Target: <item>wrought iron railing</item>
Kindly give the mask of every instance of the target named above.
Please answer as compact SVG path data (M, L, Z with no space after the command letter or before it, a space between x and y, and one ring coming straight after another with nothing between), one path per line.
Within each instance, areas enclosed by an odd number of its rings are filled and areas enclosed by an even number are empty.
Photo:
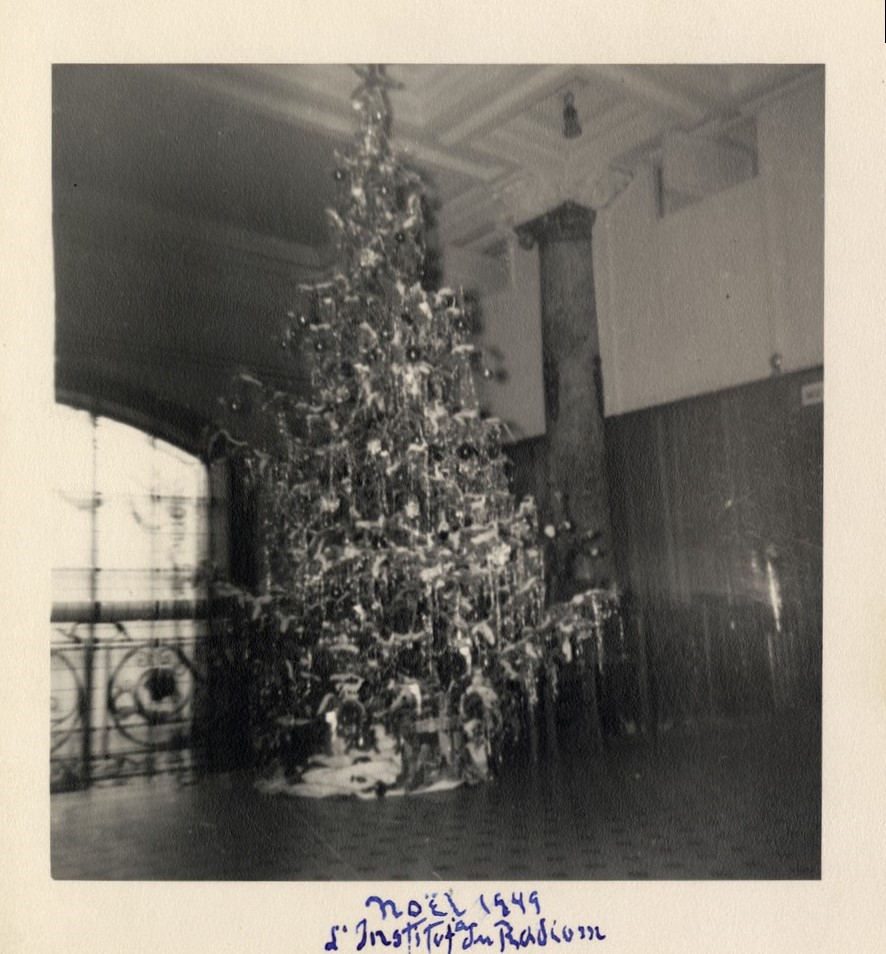
M86 787L97 782L121 782L130 776L173 772L186 779L194 772L193 729L195 710L205 678L201 650L207 625L205 603L182 600L157 603L55 605L52 616L51 654L51 789L55 791Z

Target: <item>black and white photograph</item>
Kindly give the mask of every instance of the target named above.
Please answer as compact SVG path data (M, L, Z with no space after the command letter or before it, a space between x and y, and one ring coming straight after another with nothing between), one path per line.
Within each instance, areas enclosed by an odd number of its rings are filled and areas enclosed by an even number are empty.
M52 173L56 311L51 648L51 845L53 878L413 881L819 879L821 871L824 127L825 69L820 65L63 65L52 69Z
M0 176L0 555L7 621L3 660L0 946L5 951L253 954L505 952L547 947L678 954L884 950L886 748L885 454L883 272L886 22L875 5L720 3L537 4L192 0L146 6L11 0L0 12Z

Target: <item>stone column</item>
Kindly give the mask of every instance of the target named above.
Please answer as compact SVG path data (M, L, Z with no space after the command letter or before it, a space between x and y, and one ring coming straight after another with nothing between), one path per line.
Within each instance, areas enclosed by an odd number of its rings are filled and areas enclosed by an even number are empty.
M559 531L549 549L549 585L553 599L564 599L585 588L615 581L603 420L603 397L591 243L595 212L569 201L544 215L517 227L516 232L523 248L539 247L547 454L547 480L538 500L542 521L556 525L570 524L573 530Z

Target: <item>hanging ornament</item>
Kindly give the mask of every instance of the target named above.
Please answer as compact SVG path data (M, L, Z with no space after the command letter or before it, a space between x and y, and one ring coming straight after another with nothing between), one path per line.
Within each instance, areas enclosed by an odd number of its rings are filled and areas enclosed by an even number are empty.
M406 357L410 362L414 363L420 360L421 356L421 350L415 345L410 345L406 350Z
M469 442L464 442L459 445L457 452L459 458L464 461L469 460L477 456L478 452L477 447L473 444Z
M346 175L344 170L340 168L335 168L333 175L336 182L341 182L345 179Z
M486 380L490 380L494 377L494 373L489 367L484 365L482 372L482 377Z

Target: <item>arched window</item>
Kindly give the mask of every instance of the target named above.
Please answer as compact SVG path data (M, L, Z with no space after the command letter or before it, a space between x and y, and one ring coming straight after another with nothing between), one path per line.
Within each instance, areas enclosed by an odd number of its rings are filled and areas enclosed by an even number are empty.
M194 703L199 689L198 646L205 633L206 597L200 569L209 555L209 476L201 460L166 442L124 423L58 404L51 423L53 536L51 684L52 726L52 781L55 788L83 785L97 779L188 767Z

